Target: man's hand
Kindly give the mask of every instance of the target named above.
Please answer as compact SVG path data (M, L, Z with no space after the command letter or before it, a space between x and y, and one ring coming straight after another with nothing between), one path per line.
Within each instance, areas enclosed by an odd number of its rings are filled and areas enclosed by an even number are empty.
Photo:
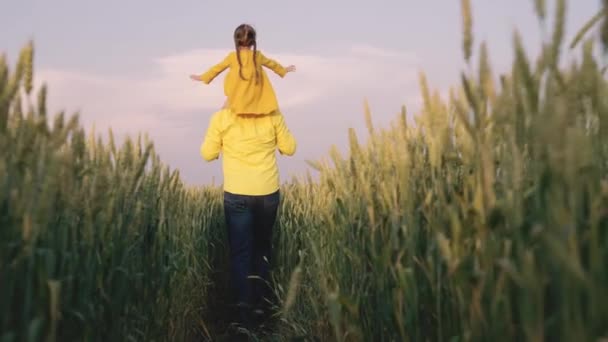
M286 71L288 72L292 72L296 71L296 67L293 65L289 65L291 66L286 67Z
M197 81L201 81L200 77L197 75L190 75L190 78L193 80Z

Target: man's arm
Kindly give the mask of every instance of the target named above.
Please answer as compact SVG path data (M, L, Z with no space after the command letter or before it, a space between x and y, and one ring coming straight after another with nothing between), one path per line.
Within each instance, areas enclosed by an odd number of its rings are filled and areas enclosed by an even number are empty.
M273 119L275 128L277 144L278 149L281 154L291 156L295 154L296 148L296 141L294 137L288 128L285 122L284 118L282 114L274 114L276 115Z
M203 143L201 144L200 153L204 160L208 161L212 161L218 158L222 148L222 143L219 118L220 119L216 112L212 117L207 131Z

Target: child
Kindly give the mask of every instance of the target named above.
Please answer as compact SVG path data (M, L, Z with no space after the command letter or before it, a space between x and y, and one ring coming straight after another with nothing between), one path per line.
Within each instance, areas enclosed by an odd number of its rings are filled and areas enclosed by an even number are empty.
M201 81L208 84L228 67L229 71L224 83L224 93L227 97L224 107L238 114L256 114L260 115L273 113L279 109L278 102L273 88L262 66L269 68L283 78L287 73L295 71L295 66L291 65L286 68L257 50L256 32L250 25L242 24L234 31L235 52L231 52L223 61L209 69L205 74L189 76L194 80Z

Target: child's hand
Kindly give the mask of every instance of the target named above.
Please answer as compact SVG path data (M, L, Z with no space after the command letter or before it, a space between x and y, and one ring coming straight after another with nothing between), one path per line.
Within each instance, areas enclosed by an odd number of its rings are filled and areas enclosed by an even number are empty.
M293 65L291 65L287 67L286 70L288 72L292 72L296 71L296 67Z
M195 75L190 75L190 77L191 79L196 81L200 81L200 80L199 76Z

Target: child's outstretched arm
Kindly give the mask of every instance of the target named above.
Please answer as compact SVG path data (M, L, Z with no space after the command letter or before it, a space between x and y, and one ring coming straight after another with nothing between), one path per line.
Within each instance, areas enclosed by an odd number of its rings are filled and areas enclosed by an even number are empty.
M288 72L292 72L295 71L295 66L291 65L285 68L280 64L274 60L266 57L265 55L260 52L258 52L260 56L262 65L270 69L281 77L284 77Z
M201 75L191 75L190 77L191 79L204 82L205 84L209 84L210 82L227 68L230 66L230 54L219 63L210 68L208 71Z

